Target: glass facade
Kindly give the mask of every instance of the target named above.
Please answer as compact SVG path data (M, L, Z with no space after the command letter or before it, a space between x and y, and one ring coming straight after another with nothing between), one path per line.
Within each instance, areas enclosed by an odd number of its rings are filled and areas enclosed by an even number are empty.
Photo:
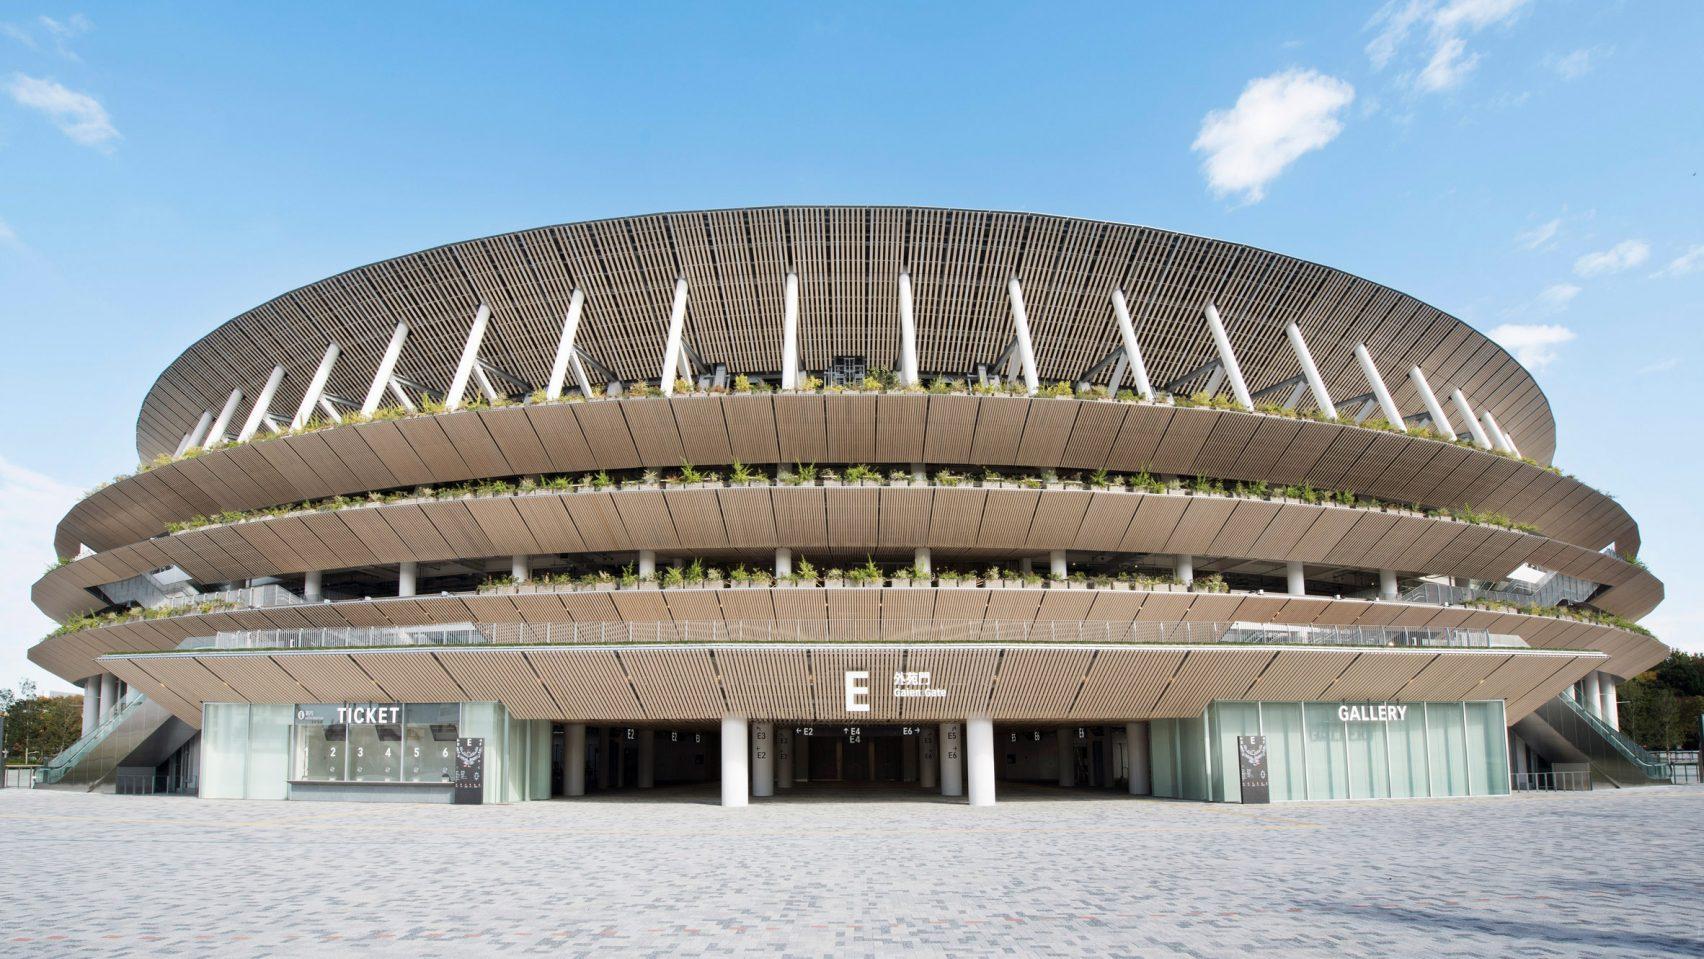
M1501 795L1509 792L1504 707L1501 701L1426 703L1333 703L1219 702L1209 707L1202 719L1156 719L1150 724L1154 796L1236 802L1241 800L1235 738L1258 734L1267 736L1272 802L1322 800Z
M455 775L454 747L460 726L460 703L398 704L345 704L300 704L294 708L294 765L290 779L312 782L452 782Z
M199 794L204 799L287 799L286 770L289 764L289 745L292 706L286 705L207 703L203 708L200 763L201 773Z

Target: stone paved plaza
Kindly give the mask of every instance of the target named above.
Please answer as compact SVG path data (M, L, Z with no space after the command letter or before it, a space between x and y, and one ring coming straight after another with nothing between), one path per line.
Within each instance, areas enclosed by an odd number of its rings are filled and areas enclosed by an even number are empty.
M1297 956L1704 956L1704 787L1678 787L1490 799L1243 807L1155 801L1007 786L992 810L876 792L802 797L724 811L707 792L660 790L644 802L625 797L487 807L205 801L11 790L0 792L0 830L9 867L0 888L1 952L10 955L428 955L638 953L643 954Z

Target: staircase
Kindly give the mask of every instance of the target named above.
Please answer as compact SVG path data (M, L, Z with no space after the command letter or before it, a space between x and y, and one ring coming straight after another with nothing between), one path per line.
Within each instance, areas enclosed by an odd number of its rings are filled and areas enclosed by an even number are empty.
M132 690L98 726L38 769L36 779L37 787L84 791L95 791L104 786L110 787L118 767L174 717L164 708L149 700L140 691Z
M1561 695L1550 700L1513 726L1518 736L1551 763L1588 763L1595 781L1620 788L1671 782L1671 767L1566 695Z

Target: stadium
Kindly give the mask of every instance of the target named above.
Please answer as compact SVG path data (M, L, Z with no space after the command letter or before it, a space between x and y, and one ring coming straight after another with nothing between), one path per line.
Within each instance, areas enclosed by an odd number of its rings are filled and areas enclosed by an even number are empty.
M157 378L136 419L140 469L92 492L58 523L55 566L32 589L36 605L63 625L29 650L32 661L84 689L84 737L39 772L44 787L242 799L508 802L673 789L735 805L856 789L987 806L1006 788L1090 791L1208 801L1250 801L1238 738L1263 745L1261 789L1274 801L1486 796L1527 789L1627 787L1667 778L1658 762L1618 732L1617 685L1668 655L1637 622L1663 599L1663 585L1638 562L1639 525L1614 499L1552 465L1558 428L1531 373L1473 327L1412 297L1344 272L1245 246L1139 226L1032 214L921 208L787 207L676 213L557 225L452 244L350 270L262 303L192 344Z

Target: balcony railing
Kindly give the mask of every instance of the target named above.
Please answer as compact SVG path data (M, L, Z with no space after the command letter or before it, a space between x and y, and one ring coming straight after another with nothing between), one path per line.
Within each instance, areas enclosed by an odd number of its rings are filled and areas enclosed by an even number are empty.
M587 644L606 645L782 643L884 643L907 644L942 643L1020 644L1027 643L1225 645L1283 645L1392 648L1500 648L1525 646L1519 638L1470 629L1375 626L1296 626L1233 622L1148 622L860 620L693 621L689 622L503 623L394 627L348 627L236 631L185 640L179 650L307 649Z

